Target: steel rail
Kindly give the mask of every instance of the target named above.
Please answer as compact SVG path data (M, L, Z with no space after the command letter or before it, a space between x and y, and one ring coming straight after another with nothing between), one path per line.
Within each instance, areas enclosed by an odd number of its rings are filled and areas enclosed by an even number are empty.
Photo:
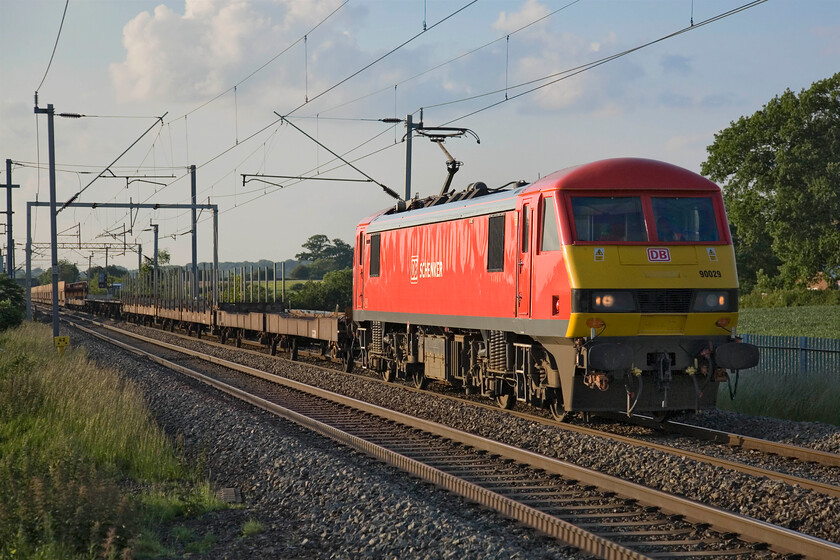
M753 437L677 422L668 421L660 423L653 419L643 416L630 420L639 425L660 429L669 432L723 444L747 450L754 450L808 462L812 462L827 466L836 467L840 466L840 454L816 450L779 442L775 442Z
M840 557L840 545L755 519L746 517L591 470L429 421L404 414L239 364L105 325L100 325L134 338L241 372L391 420L411 425L417 428L530 466L551 473L574 479L660 508L668 513L680 515L693 522L704 523L736 533L744 540L765 543L778 552L801 555L819 560L831 560ZM588 551L582 546L546 530L559 531L562 535L572 530L552 523L547 525L540 512L531 509L521 510L508 503L509 499L492 492L487 502L479 502L495 509L495 504L500 503L504 509L499 511L533 527ZM136 349L132 349L167 367L192 371L188 369ZM613 543L605 550L601 543L591 545L603 552L617 553ZM627 550L632 556L606 556L610 558L638 558L637 553ZM471 487L465 487L471 494L463 497L476 501L471 492L479 492ZM580 528L561 522L574 528L573 538L578 539ZM435 469L430 472L435 480L443 473ZM450 490L457 493L461 483L453 483ZM107 338L88 329L83 329L96 336ZM132 348L116 341L122 348Z

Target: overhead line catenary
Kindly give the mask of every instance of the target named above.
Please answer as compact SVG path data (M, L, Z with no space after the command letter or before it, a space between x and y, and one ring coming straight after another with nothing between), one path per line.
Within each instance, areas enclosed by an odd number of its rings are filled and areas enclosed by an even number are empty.
M426 31L420 32L395 48L344 79L325 90L309 100L309 102L313 101L339 86L348 80L369 68L409 43ZM201 168L213 162L254 137L274 125L281 121L281 118L270 123L243 140L239 141L203 163L196 168ZM428 28L427 31L432 29L458 14L465 9L478 1L479 0L472 0L472 1L437 22ZM185 114L183 118L205 105L205 104L190 112ZM296 111L306 104L306 102L289 113L290 114ZM170 186L177 182L180 178L167 185ZM207 102L208 104L220 96L217 97ZM400 196L395 193L392 196L396 195L397 199ZM225 92L226 94L230 89Z
M91 181L83 188L75 194L55 212L58 213L65 209L68 205L72 203L86 190L114 164L145 136L150 130L160 122L162 123L164 118L168 112L156 119L158 120L154 123L145 131L108 166L104 169Z
M576 67L511 86L511 90L557 77L556 79L519 93L508 98L506 89L499 89L481 94L424 107L426 109L433 108L460 103L505 92L506 98L446 122L445 124L450 124L471 116L556 83L655 44L691 31L767 2L769 0L754 0L754 1L722 13L659 38L626 50Z
M727 17L756 6L768 0L756 0L693 25L658 39L631 49L600 59L578 67L554 74L538 79L512 86L514 89L520 87L557 76L562 76L560 79L544 84L532 89L509 97L509 99L497 102L463 116L457 118L444 123L444 126L483 111L505 102L512 100L557 82L570 76L563 76L566 73L577 71L578 73L605 63L645 47L662 41ZM503 89L478 96L474 96L470 98L431 106L434 107L449 104L506 91ZM392 145L356 159L356 161L385 150L394 146ZM266 196L266 194L262 194L237 206L242 206Z
M477 2L479 0L471 0L470 2L450 14L429 27L416 34L404 42L348 76L305 102L294 109L286 113L285 116L290 116L307 104L317 99L353 78L389 56L413 41L417 38L453 17Z
M511 36L532 26L564 10L581 1L582 0L573 0L573 1L510 32L471 50L461 54L455 57L398 82L392 86L388 86L346 102L340 104L321 111L323 113L335 110L358 102L375 95L407 83L445 66L471 55L500 41L505 40ZM315 118L311 116L307 118Z
M394 191L385 185L378 181L377 181L345 159L295 125L284 116L278 114L283 122L287 123L311 140L326 150L334 156L340 159L350 167L365 177L379 186L388 194L397 200L401 200L400 196Z
M268 192L264 192L266 189L256 189L242 193L238 193L238 196L251 194L263 191L262 193L252 198L225 210L220 211L220 214L225 214L230 211L237 209L269 195L278 190L296 185L304 181L296 181L288 184L282 187L276 187ZM361 160L397 146L399 144L391 144L350 161L354 163ZM328 173L346 166L340 165L323 172ZM221 195L216 197L217 199L222 198L229 198L233 196L237 196L237 194L233 194L231 195Z
M69 0L66 0L65 6L63 12L61 21L57 35L49 62L42 79L38 86L35 90L36 95L43 85L45 81L49 71L54 58L61 33L63 28L63 24L65 20L66 15L69 4Z
M292 48L304 40L305 37L320 27L349 2L349 0L346 0L326 16L306 33L278 53L262 65L232 86L178 118L172 120L175 121L185 118L189 115L199 110L222 97L244 83L269 65Z
M381 57L375 60L361 69L355 72L346 78L309 100L309 101L313 101L317 98L323 95L339 86L343 83L362 72L383 59L394 52L395 52L412 41L417 38L421 33L410 38L406 41L397 47L393 49ZM231 151L239 145L249 140L264 131L278 122L279 121L273 121L247 138L241 141L237 140L237 143L203 163L199 167L203 167L214 161L219 158ZM566 8L575 4L581 0L576 0L569 3L546 15L541 17L534 21L529 23L510 33L513 34L518 32L561 11ZM465 9L475 3L476 0L469 3L442 19L437 22L426 30L430 30L435 27L446 21L452 17ZM350 153L381 135L382 134L377 134L372 138L356 147L345 153ZM352 161L358 161L358 159L362 159L383 151L392 146L390 146L377 150L374 152ZM168 187L184 177L183 176L167 185ZM246 204L261 197L257 197L249 201L244 202L242 205ZM194 110L186 114L188 115L197 110L206 104L206 103ZM493 43L504 38L510 34L506 34L505 36L490 43L488 45ZM462 56L452 60L457 60L457 59L476 51L472 51ZM215 98L215 99L226 93L231 90L227 90ZM359 120L382 120L380 119L356 119ZM304 105L301 105L292 111L292 112L296 111ZM244 79L247 79L253 75L257 71L253 73ZM237 85L242 83L243 80L237 83ZM422 73L415 76L416 77L422 75ZM262 66L258 71L264 67L265 65ZM211 102L214 100L207 101L207 103ZM220 196L223 198L226 196L222 195ZM484 47L479 47L477 50ZM434 68L442 66L440 65ZM408 80L413 79L412 77ZM297 42L301 41L299 39ZM340 157L336 159L341 159ZM317 25L321 25L320 23ZM396 196L399 197L399 195ZM219 198L219 196L216 197Z

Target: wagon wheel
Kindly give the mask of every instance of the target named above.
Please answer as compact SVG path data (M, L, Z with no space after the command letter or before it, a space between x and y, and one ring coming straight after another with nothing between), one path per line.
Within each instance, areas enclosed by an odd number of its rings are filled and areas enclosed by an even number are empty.
M227 333L226 329L221 329L219 335L220 342L221 344L225 344L227 340Z
M396 363L392 361L387 361L380 359L378 361L380 366L385 366L380 370L380 374L383 380L390 383L394 381L396 377L397 368L396 367Z
M563 422L567 420L569 412L565 410L562 399L562 395L558 389L551 389L548 398L548 408L554 419L558 422Z
M344 365L344 371L347 373L351 373L354 368L354 363L352 350L348 348L342 352L343 359Z
M513 409L516 403L516 397L514 387L507 383L505 383L503 393L495 396L495 403L501 408L507 410Z
M413 385L418 389L424 389L428 386L428 381L422 369L416 369L411 376L411 380Z

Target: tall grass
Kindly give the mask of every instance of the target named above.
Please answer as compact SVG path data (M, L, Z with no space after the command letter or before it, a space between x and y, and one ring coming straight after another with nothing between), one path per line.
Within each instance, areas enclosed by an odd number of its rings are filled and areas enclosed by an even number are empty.
M817 421L840 426L840 386L838 386L836 373L819 373L778 375L751 374L749 370L741 373L735 400L731 400L726 385L721 387L718 397L718 407L723 410L727 410L796 421Z
M27 322L18 328L0 333L0 558L112 558L129 555L133 536L140 530L137 514L143 509L142 501L130 497L122 489L128 479L137 487L160 484L173 479L194 479L172 448L162 430L155 425L136 386L87 360L83 349L72 349L59 358L47 326Z

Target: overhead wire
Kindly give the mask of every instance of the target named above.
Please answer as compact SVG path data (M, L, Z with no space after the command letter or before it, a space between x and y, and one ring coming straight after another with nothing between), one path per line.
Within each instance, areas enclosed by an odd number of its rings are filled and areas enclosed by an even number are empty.
M446 102L425 106L424 109L436 108L473 100L505 92L505 98L481 108L446 122L444 126L471 116L533 92L597 67L645 48L683 34L757 6L769 0L755 0L697 23L693 23L687 27L640 45L582 65L517 84L508 88L500 89ZM548 82L513 95L508 98L506 90L520 88L547 80L552 80Z
M66 1L62 16L61 21L52 52L46 69L41 81L36 89L35 88L36 99L37 101L37 95L39 91L43 85L45 81L52 64L57 48L63 27L67 11L69 4L69 0Z
M188 116L196 112L224 96L233 90L236 95L240 86L272 63L302 41L304 37L316 30L320 27L347 4L350 0L346 0L323 18L305 34L289 45L253 71L230 87L181 116L174 119L170 119L167 124L170 138L170 149L174 146L171 140L171 124L183 118L186 122ZM224 155L240 144L246 142L278 122L276 120L244 139L240 141L238 137L238 99L235 100L237 115L236 119L237 125L235 144L210 160L199 166L202 167L210 163L216 159ZM181 180L185 175L171 182L168 186ZM172 159L174 164L174 152Z
M328 88L291 111L288 116L307 104L335 89L405 46L427 31L432 29L443 23L477 2L479 0L473 0L451 13L423 31L415 35L350 75ZM234 149L278 123L282 119L276 119L244 139L238 142L212 157L196 167L202 168L230 152ZM298 40L237 84L238 85L249 78L285 52L290 48L302 40ZM219 98L233 89L228 89L184 115L185 120L187 116ZM305 35L307 35L322 24L347 3L347 0ZM167 187L179 181L183 176L168 184Z
M396 87L405 84L432 72L478 52L526 29L582 1L583 0L573 0L567 4L518 28L495 39L459 55L397 82L393 86L389 85L385 87L359 97L321 111L323 113L335 110L356 103L360 101Z
M302 41L310 34L316 30L329 20L332 16L344 7L350 0L346 0L310 29L301 37L296 40L259 67L227 89L218 94L214 97L191 110L182 116L171 120L176 121L185 118L217 100L241 85L268 66L280 57Z
M289 112L284 113L284 116L290 116L309 103L312 102L355 77L402 48L432 29L445 22L474 4L479 0L471 0L470 2L443 18L426 29L425 28L421 31L371 62L310 99L307 99L305 102Z

